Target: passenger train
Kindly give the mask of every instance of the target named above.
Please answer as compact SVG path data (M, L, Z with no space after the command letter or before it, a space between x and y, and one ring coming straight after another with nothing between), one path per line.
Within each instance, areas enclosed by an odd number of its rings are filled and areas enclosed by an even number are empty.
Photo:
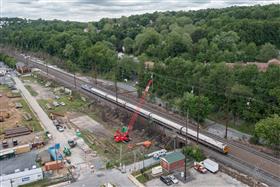
M139 111L139 115L150 119L158 123L163 125L169 129L176 132L179 135L186 135L190 138L194 140L196 140L197 134L197 132L189 128L187 129L183 126L151 112L141 108ZM93 94L117 104L122 106L127 109L134 112L137 108L137 106L118 98L116 100L116 96L107 93L95 88L85 84L81 86L82 89ZM226 155L229 151L229 146L208 136L204 135L200 133L199 136L199 142L202 144L212 148Z

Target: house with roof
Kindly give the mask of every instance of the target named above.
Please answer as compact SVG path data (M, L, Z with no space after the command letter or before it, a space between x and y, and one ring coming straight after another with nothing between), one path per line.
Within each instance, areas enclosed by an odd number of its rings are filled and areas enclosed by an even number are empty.
M180 152L176 151L171 153L170 153L166 155L165 156L160 158L160 164L165 171L169 173L175 171L182 171L185 167L185 155Z

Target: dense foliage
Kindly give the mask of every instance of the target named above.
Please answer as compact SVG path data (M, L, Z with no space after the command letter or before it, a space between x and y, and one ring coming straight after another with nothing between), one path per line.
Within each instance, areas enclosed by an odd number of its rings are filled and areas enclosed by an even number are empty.
M2 61L6 63L9 67L14 68L16 67L16 60L15 59L4 54L0 53L0 61Z
M192 158L196 161L200 162L204 160L205 158L204 154L201 149L197 146L187 146L183 148L182 151L183 154Z
M205 118L211 108L212 113L229 111L234 120L241 119L251 122L256 122L272 114L280 114L280 66L270 66L266 72L260 72L255 65L228 67L227 63L258 61L265 62L278 56L280 45L280 5L271 4L266 6L234 7L219 9L209 9L196 11L162 12L124 17L117 19L103 19L97 22L84 23L72 22L33 20L0 18L1 20L10 22L0 29L0 43L13 46L19 49L47 53L62 59L61 65L72 71L80 70L86 72L94 70L99 74L115 72L119 80L128 79L134 80L138 76L139 87L144 88L147 81L153 73L154 82L153 94L169 102L171 107L179 108L176 101L189 91L202 98L200 104L195 105L190 115L195 118L198 113L204 113L198 120ZM144 70L143 61L155 61L155 67L149 71ZM121 59L117 59L117 52L124 52L127 56ZM207 106L206 110L201 111L200 106ZM135 55L140 60L134 60Z
M274 116L269 117L260 121L256 124L256 134L265 141L266 144L278 150L279 152L280 148L280 118L278 115L274 115Z

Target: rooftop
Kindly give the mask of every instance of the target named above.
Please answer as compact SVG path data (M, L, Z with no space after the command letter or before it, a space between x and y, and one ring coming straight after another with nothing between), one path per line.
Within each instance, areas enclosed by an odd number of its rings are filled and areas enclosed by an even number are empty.
M27 168L30 169L31 169L33 165L36 165L36 154L34 151L26 153L22 154L21 154L13 158L12 158L5 160L0 161L1 168L0 171L0 175L7 174L5 175L13 173L16 169L20 169L22 171Z
M161 158L163 160L169 163L172 163L180 160L185 159L184 153L183 155L181 152L173 152L169 154L168 154L165 156Z

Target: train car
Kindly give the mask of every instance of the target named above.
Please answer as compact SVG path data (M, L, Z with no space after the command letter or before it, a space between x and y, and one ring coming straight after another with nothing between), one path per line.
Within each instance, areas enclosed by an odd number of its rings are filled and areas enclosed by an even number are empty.
M154 121L160 124L162 124L167 128L174 131L180 135L186 135L190 138L194 140L196 140L197 132L189 128L188 129L188 130L183 126L158 115L152 113L146 110L141 108L139 112L141 116L148 117ZM131 111L136 111L138 107L138 106L132 104L124 101L125 100L119 99L116 102L116 97L106 93L102 91L95 88L83 85L82 88L92 93L108 100L112 102L117 103L122 105L127 109ZM229 146L225 144L210 137L200 133L198 138L200 143L207 146L212 148L222 153L227 154L229 151Z

